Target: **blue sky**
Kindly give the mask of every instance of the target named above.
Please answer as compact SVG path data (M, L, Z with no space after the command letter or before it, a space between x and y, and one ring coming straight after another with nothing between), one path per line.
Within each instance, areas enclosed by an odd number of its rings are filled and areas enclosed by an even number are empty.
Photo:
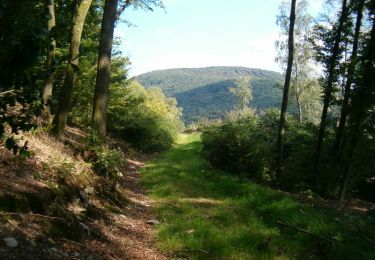
M275 52L274 43L278 36L278 30L275 21L280 0L234 0L230 1L222 0L164 0L165 10L155 9L153 13L140 10L128 10L124 12L123 18L136 26L129 26L123 23L119 24L114 34L122 40L122 49L125 55L129 56L132 63L130 72L131 76L150 71L160 69L183 67L229 66L242 66L280 71L279 66L274 62ZM316 12L321 4L321 0L311 0L311 7Z

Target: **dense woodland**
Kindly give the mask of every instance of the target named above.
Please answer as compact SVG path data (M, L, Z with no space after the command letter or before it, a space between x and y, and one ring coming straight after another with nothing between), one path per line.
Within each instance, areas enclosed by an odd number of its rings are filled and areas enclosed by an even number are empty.
M145 166L141 183L159 203L156 211L162 222L158 235L158 259L180 257L190 259L245 259L256 258L369 259L375 256L373 229L375 225L372 205L375 201L375 0L328 0L318 19L309 15L308 0L282 1L276 21L281 36L275 44L278 62L284 73L238 67L214 67L195 69L174 69L147 73L131 79L128 74L131 61L120 52L121 41L113 36L116 24L127 22L124 12L130 8L151 11L155 8L165 8L160 0L5 0L0 3L0 145L0 177L10 183L22 179L42 182L53 198L47 206L48 195L39 200L12 189L25 184L10 185L10 190L0 182L0 220L30 240L31 235L18 226L25 217L9 221L8 216L25 214L46 219L59 219L47 233L55 238L66 235L65 240L80 246L92 235L86 224L107 215L106 211L116 214L127 211L125 205L131 204L124 194L134 178L124 179L123 174L135 171L134 160L129 158L135 154L165 153ZM365 213L340 215L353 200L368 205ZM126 259L136 257L108 251L104 258ZM314 207L316 199L321 199L328 210ZM69 205L73 204L85 208L77 213ZM93 244L87 244L84 250L100 250ZM5 238L6 246L11 247L13 239ZM302 198L312 200L305 204L296 201ZM82 226L84 235L73 234ZM81 135L79 141L71 137L73 133ZM93 202L106 200L101 207ZM159 225L160 221L152 220L150 224ZM45 253L39 252L36 259Z
M142 86L127 79L127 67L131 62L118 51L119 40L113 38L114 27L120 18L121 11L127 8L140 8L149 9L162 4L157 1L124 2L118 5L117 1L81 1L41 2L29 1L21 5L16 1L3 2L1 21L2 26L1 45L1 93L2 110L1 127L6 123L12 127L14 133L17 128L28 129L40 124L52 127L50 132L59 137L63 137L66 124L91 125L91 131L103 141L107 133L107 122L117 122L116 126L108 123L108 130L133 138L135 142L147 150L146 143L150 142L150 149L157 147L169 147L177 132L181 130L182 124L179 120L181 112L177 109L175 100L165 97L160 90L144 90ZM7 106L16 102L23 105L22 117L15 118L8 114ZM151 142L163 142L160 146ZM38 15L29 17L30 12Z

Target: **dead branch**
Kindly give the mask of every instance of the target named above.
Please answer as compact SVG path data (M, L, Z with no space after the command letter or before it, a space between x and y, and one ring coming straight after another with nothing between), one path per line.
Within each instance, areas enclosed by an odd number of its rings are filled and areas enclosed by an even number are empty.
M362 234L360 236L364 239L369 243L373 245L375 245L375 242L366 236Z
M58 240L64 241L70 243L78 245L82 247L83 247L87 248L88 247L83 244L75 241L74 241L63 238L58 238Z
M302 233L306 234L312 237L322 239L320 240L324 240L333 244L335 242L339 242L336 240L334 240L327 237L315 234L312 233L307 230L300 228L299 227L284 223L285 222L280 221L276 221L276 223L284 227L290 228Z
M11 225L20 232L27 237L27 240L34 246L35 246L35 242L33 240L31 235L22 229L13 221L9 219L10 220L7 220L10 225ZM39 233L37 234L41 235L41 233L36 231L34 232Z
M203 253L208 255L213 256L210 252L204 250L196 249L192 249L190 250L178 250L173 252L174 254L183 253Z
M60 220L65 221L63 218L57 217L46 215L31 213L26 213L10 212L4 212L0 211L0 215L26 215L38 217L52 219L56 219Z
M17 91L15 90L10 90L0 93L0 96L4 96L8 94L10 94L14 96L16 95Z

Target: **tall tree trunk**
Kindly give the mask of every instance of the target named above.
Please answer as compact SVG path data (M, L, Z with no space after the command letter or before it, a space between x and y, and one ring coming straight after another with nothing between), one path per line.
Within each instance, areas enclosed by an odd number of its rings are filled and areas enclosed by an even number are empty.
M335 157L338 157L343 134L348 114L349 106L349 101L351 89L351 84L352 86L356 66L357 62L358 43L359 43L360 30L362 22L364 4L364 0L359 0L359 4L358 7L356 20L355 31L353 41L351 60L348 70L347 75L347 80L345 85L343 103L342 103L340 119L335 140L333 151Z
M362 58L362 63L363 67L359 82L358 91L359 92L353 101L353 105L355 110L351 117L353 120L352 127L353 125L351 145L346 160L346 165L344 169L343 175L343 179L342 184L340 188L340 202L344 201L348 186L350 182L353 159L360 137L361 133L361 127L364 119L365 119L367 110L373 105L373 101L368 99L374 98L374 93L373 93L375 78L375 69L374 65L375 57L375 13L373 8L375 8L375 1L372 2L370 13L372 17L372 26L371 35L366 48L365 54Z
M284 86L282 103L280 115L280 119L278 132L277 149L278 154L277 161L277 176L280 176L282 173L284 154L284 140L286 113L288 103L289 89L291 78L291 74L293 65L294 47L294 30L295 18L296 0L292 0L291 4L291 8L290 17L288 43L288 61L285 79Z
M299 87L298 86L296 90L296 94L295 96L297 104L298 110L298 117L299 123L302 123L303 117L302 105L301 103L299 91Z
M73 87L75 82L75 70L78 68L79 50L83 28L84 24L87 14L93 0L75 0L75 8L70 38L70 50L68 63L64 80L63 86L60 92L58 99L58 106L56 114L54 118L54 126L53 131L57 137L62 137L64 134L70 103L72 92Z
M42 97L43 108L42 117L43 121L49 122L51 118L50 99L52 94L54 79L54 75L52 66L55 64L55 55L56 41L54 37L51 33L52 29L56 26L54 0L46 0L47 4L48 14L49 12L50 17L47 24L47 28L50 34L51 40L50 44L48 48L46 67L47 67L47 75L43 90Z
M93 125L99 135L105 140L106 133L108 92L109 88L111 72L111 56L114 30L117 13L118 0L105 0L104 10L101 28L101 35L99 48L98 63L97 73L96 84L93 103L93 110L92 119Z
M302 106L298 96L296 96L298 111L298 117L299 123L302 123L303 117L302 110Z
M347 0L343 0L342 2L341 15L340 13L339 23L334 40L334 45L332 49L332 53L328 65L328 77L325 89L324 101L319 130L317 144L313 171L315 180L314 181L316 187L317 177L317 173L318 173L321 154L322 145L325 132L327 115L329 106L331 99L333 89L333 85L335 76L335 66L336 68L339 52L339 50L344 23L347 17L348 10L347 9Z

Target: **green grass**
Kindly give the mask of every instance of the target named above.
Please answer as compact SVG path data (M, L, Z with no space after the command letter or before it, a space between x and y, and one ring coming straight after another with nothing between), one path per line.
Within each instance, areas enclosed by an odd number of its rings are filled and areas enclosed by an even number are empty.
M148 190L150 195L158 202L156 212L162 224L159 225L157 239L159 248L173 257L179 257L193 259L304 259L375 259L375 248L371 241L375 241L375 229L374 218L340 213L334 210L323 209L303 204L278 191L252 183L221 171L208 169L208 165L200 156L201 143L198 135L182 135L174 147L161 155L156 159L147 163L142 172L142 183ZM275 221L280 221L309 231L314 234L327 237L337 242L332 243L312 237L292 229L279 226Z

